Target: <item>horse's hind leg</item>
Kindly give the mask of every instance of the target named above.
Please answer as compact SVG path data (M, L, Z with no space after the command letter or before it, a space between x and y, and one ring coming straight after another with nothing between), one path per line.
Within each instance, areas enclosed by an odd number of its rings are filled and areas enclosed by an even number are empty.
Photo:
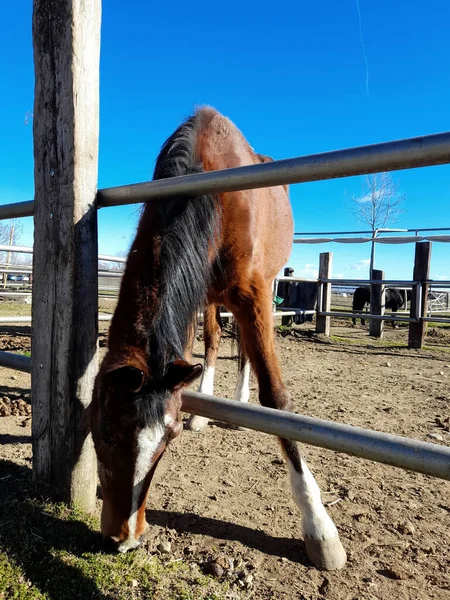
M241 328L243 350L247 353L258 380L259 388L259 397L261 404L268 407L289 410L291 406L290 396L282 381L279 364L276 356L273 329L272 302L270 285L260 278L255 277L250 285L230 290L229 297L230 306L235 314ZM315 566L329 570L342 568L346 561L346 553L341 543L335 526L322 504L319 488L305 461L301 458L296 442L280 438L281 447L287 462L293 496L303 515L303 530L306 549L309 557Z
M200 385L198 391L205 394L213 395L215 366L219 349L220 342L222 331L222 323L220 315L220 306L210 304L204 309L203 330L205 349L205 356L204 369ZM187 428L193 431L201 431L207 426L209 419L198 415L191 415L186 424Z
M240 340L239 341L239 372L234 399L239 402L248 402L250 395L250 376L251 366L248 357L242 347ZM248 428L239 426L235 429L242 431L248 431Z
M239 374L237 383L235 391L235 400L242 402L248 402L249 398L250 368L250 362L245 352L241 345L240 349L239 364Z

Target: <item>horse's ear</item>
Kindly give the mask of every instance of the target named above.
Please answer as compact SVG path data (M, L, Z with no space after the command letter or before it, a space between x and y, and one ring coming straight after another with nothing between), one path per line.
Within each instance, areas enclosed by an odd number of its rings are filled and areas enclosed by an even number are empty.
M271 157L266 155L258 154L257 155L257 156L261 163L275 162L273 161L275 160Z
M190 364L183 360L175 360L169 364L164 380L165 386L169 389L174 391L179 389L188 385L200 376L203 369L201 364L190 365Z
M106 375L106 379L109 385L115 388L115 389L130 393L138 393L142 388L145 381L145 375L143 371L135 367L127 365L128 366L121 366L108 372Z

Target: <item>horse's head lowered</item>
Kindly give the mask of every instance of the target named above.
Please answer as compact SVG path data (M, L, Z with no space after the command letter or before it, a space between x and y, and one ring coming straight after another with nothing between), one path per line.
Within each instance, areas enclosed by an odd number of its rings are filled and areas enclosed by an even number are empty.
M202 365L191 365L181 360L175 360L168 365L162 377L153 376L143 354L135 351L119 358L110 352L105 357L95 383L91 412L92 432L97 454L103 501L101 524L102 534L116 542L119 551L124 552L139 545L146 528L145 509L147 494L154 470L168 443L182 431L181 413L181 390L201 374Z

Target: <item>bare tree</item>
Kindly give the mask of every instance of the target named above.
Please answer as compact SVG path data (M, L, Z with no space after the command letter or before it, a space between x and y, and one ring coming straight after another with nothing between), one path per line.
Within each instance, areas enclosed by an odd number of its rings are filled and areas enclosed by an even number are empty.
M22 232L22 225L18 219L12 219L0 224L0 244L7 245L17 245L20 239ZM6 260L7 264L17 262L17 254L8 252L0 252L0 260L3 264Z
M121 261L116 263L113 261L103 261L99 260L98 265L99 270L104 270L122 272L125 268L125 264ZM127 250L120 250L115 252L115 254L110 256L115 256L119 258L125 258L129 255Z
M4 223L0 223L0 244L7 245L17 245L22 233L22 223L17 219L12 219ZM16 264L19 260L18 254L6 251L0 252L0 264L6 264L6 268L5 271L7 271L10 264ZM4 271L2 276L3 280L3 288L6 288L7 276L7 272Z
M22 232L22 225L18 219L10 219L10 220L0 223L0 243L3 244L13 245L17 243L19 239Z
M379 230L384 229L396 223L403 212L402 205L407 195L399 193L399 184L395 182L390 173L379 173L365 176L363 194L360 196L352 196L350 201L351 209L356 219L369 227L373 238L375 238ZM372 240L370 267L370 277L372 277L374 264L375 250L375 244Z

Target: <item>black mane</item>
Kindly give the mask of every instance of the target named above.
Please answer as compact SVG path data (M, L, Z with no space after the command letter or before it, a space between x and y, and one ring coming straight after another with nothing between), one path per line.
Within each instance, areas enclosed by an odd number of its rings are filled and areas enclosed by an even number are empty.
M196 317L197 311L204 308L208 286L210 282L211 270L209 251L217 236L221 213L217 203L210 194L194 197L180 197L162 200L157 205L157 217L161 238L161 250L159 266L160 292L160 308L154 319L150 341L150 360L163 370L171 360L183 357L189 331ZM203 168L196 154L197 136L199 117L198 113L184 122L165 142L156 161L154 180L202 172Z

